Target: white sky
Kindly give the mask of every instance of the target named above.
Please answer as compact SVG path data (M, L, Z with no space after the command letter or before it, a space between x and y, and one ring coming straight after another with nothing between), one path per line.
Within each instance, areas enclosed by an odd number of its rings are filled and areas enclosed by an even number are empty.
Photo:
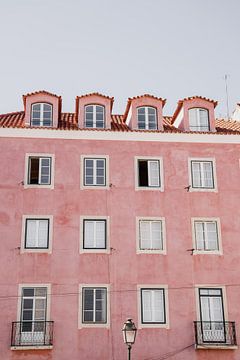
M127 98L145 93L167 98L164 115L172 115L179 99L194 95L201 95L220 101L216 111L217 116L225 116L226 110L224 74L230 75L229 82L230 111L240 99L240 0L235 0L16 0L0 0L0 113L23 110L21 94L43 89L63 96L63 111L74 111L75 96L96 91L115 97L114 113L124 113Z

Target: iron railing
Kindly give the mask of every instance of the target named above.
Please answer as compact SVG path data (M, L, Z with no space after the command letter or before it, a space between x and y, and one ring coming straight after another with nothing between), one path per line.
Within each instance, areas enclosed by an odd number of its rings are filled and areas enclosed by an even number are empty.
M196 345L204 345L208 344L218 346L224 345L225 346L236 346L237 344L236 337L235 322L218 322L198 321L194 322L195 333L195 337Z
M53 321L22 321L20 322L14 322L12 323L11 346L17 347L18 346L53 346Z

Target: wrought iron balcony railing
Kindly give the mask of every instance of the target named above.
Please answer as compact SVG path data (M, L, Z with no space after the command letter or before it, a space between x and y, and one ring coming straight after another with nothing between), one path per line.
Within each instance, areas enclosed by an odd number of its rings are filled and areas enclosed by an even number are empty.
M195 335L196 346L212 345L219 346L237 346L235 326L235 322L218 322L198 321L194 321Z
M11 347L26 346L53 346L53 321L23 321L21 322L12 322Z

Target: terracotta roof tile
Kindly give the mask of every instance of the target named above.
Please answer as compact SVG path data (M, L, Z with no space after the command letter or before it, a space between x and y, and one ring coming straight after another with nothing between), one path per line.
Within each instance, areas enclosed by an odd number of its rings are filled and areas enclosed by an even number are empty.
M44 90L41 90L37 91L25 94L24 96L23 94L23 100L25 105L26 99L27 97L32 95L43 94L52 96L56 97L60 100L61 100L61 96L59 96L57 95Z
M94 93L90 93L79 96L76 97L76 99L87 97L92 96L98 96L108 99L112 101L114 101L114 97L110 97L97 92L92 92Z
M124 115L118 115L114 114L112 117L111 129L107 130L105 129L80 129L80 131L85 130L102 131L106 131L139 132L162 132L179 133L184 133L180 129L177 128L172 125L172 118L169 116L165 116L163 119L163 131L155 130L131 130L126 124ZM24 120L25 114L23 110L19 112L14 112L0 115L0 127L15 128L25 128ZM216 133L211 133L201 132L204 134L240 134L240 122L231 120L217 119L216 122ZM58 130L79 130L76 119L75 113L62 113L61 118L58 123ZM196 132L184 132L189 134L189 133L196 134ZM29 128L28 125L26 128Z

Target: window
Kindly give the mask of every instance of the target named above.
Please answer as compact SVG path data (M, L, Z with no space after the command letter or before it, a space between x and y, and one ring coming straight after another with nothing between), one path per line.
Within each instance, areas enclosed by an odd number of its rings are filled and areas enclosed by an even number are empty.
M138 123L138 129L153 130L157 129L157 120L156 109L152 107L140 107L137 109Z
M143 324L146 323L155 323L164 324L166 323L165 304L165 289L161 288L145 288L147 289L142 288L141 291L141 321Z
M83 287L82 290L82 322L85 323L99 324L103 324L107 322L107 288L103 287Z
M214 189L215 187L214 180L213 165L213 161L205 161L191 160L191 185L193 189Z
M163 179L161 178L162 168L162 161L159 157L158 159L154 158L149 159L143 158L138 158L140 157L136 158L136 167L137 165L136 174L136 188L143 189L155 189L164 191L163 190Z
M108 156L98 156L94 157L90 156L82 156L82 175L81 179L82 183L81 187L103 188L109 187L108 186Z
M195 249L198 251L207 251L205 252L214 251L218 251L219 249L219 245L218 226L217 221L208 221L194 220L194 225L195 245Z
M209 131L209 115L208 110L201 108L193 108L189 110L189 129L192 131Z
M25 249L47 249L49 245L49 219L26 219L25 228Z
M84 228L83 229L84 233L83 240L83 248L86 249L106 249L106 220L93 220L89 219L87 220L83 220L83 224Z
M165 222L163 218L137 218L137 252L140 253L155 253L153 252L159 253L166 254L165 237Z
M27 188L35 187L39 187L54 188L53 174L54 176L54 155L46 154L26 154L25 169L25 176L24 187Z
M85 127L90 128L104 128L105 126L105 121L104 106L98 105L88 105L86 106L85 107Z
M30 157L29 160L29 169L28 180L28 184L41 185L49 185L51 182L51 158L47 157Z
M18 345L22 346L27 345L44 345L48 342L47 338L48 332L48 322L46 321L47 317L47 287L29 287L25 286L21 288L20 320L20 330L19 328L20 335L16 333L16 337L15 341Z
M223 297L222 288L199 288L199 296L200 316L200 320L202 324L202 332L203 342L226 342L225 335L226 337L225 331L224 320L225 322L224 316Z
M34 126L52 126L52 106L51 104L43 103L37 103L32 105L31 120L31 125Z

